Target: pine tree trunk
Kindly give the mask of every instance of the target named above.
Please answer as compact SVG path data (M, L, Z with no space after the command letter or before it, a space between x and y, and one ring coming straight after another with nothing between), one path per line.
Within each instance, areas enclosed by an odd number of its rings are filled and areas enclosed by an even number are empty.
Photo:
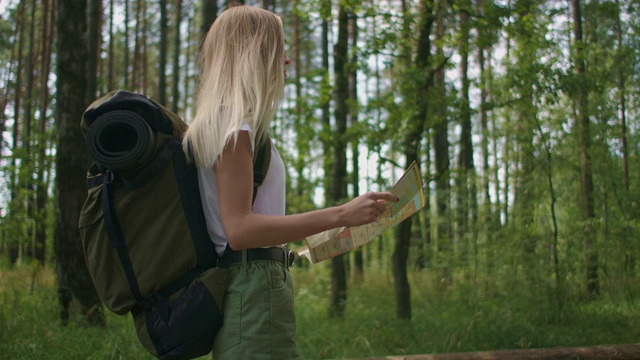
M565 360L569 359L592 360L636 360L640 358L640 346L635 344L620 344L622 345L599 346L571 347L542 348L536 349L504 350L468 352L433 354L392 356L382 357L371 357L363 360L475 360Z
M349 20L349 26L351 38L352 53L349 66L349 100L351 105L349 110L350 128L358 128L359 103L358 100L358 73L357 69L358 59L358 51L357 47L358 39L358 19L357 15L352 13ZM351 142L352 154L352 170L351 183L353 187L353 197L360 195L359 180L360 182L359 174L360 170L359 163L359 135L355 135ZM364 270L363 247L360 247L354 250L354 276L357 281L362 281L364 277Z
M331 187L330 195L332 203L336 204L344 200L347 196L346 145L346 129L348 114L348 108L347 101L349 93L348 84L349 79L346 66L348 51L348 10L345 4L341 4L339 8L338 21L338 40L334 50L335 94L334 100L335 104L335 128L333 132L333 155ZM335 316L344 316L347 296L347 283L346 278L345 255L341 255L331 259L332 269L331 275L332 283L331 290L330 315Z
M158 86L156 94L157 101L166 107L167 103L166 94L167 94L166 87L167 86L166 75L167 59L168 29L167 0L159 0L160 12L160 37L159 50L158 73Z
M331 141L330 104L330 90L329 75L330 71L329 64L329 24L328 22L331 17L331 0L323 0L321 3L321 17L322 15L321 32L322 62L323 76L320 86L321 96L320 102L321 114L321 122L322 130L320 136L320 140L322 144L324 156L323 170L325 175L324 184L325 197L330 200L330 181L329 177L331 173L331 150L332 146Z
M58 17L65 20L58 22L57 55L57 90L56 113L57 130L56 169L56 225L54 237L54 249L57 261L58 293L62 308L61 313L61 321L66 324L69 319L71 293L78 298L83 313L89 324L104 326L105 320L101 304L89 275L82 250L78 225L79 213L87 192L85 180L85 172L90 162L85 149L84 138L80 130L79 121L85 108L90 101L87 97L87 73L88 53L86 44L87 26L87 0L66 0L58 2Z
M140 29L144 26L145 21L142 12L146 2L144 0L136 2L134 34L134 42L131 77L131 90L145 93L146 90L142 84L142 81L144 69L144 64L142 60L142 52L144 47L143 43L142 34L144 30Z
M176 0L176 4L175 13L176 22L174 26L175 30L173 60L172 82L173 86L172 95L172 110L175 114L179 112L180 96L179 91L180 69L180 56L181 32L180 28L182 21L182 0Z
M188 11L187 20L187 45L185 57L185 62L186 64L183 79L183 89L184 97L183 108L185 112L185 119L189 112L190 104L189 100L192 96L190 91L191 85L191 73L190 69L192 62L192 51L191 53L194 29L194 17L192 11Z
M123 87L125 90L129 90L129 51L129 31L130 9L130 0L124 0L125 13L124 16L124 35L123 54L124 58L123 65L123 76L124 82Z
M469 242L470 226L470 197L469 186L470 188L469 170L473 163L473 152L471 140L471 128L469 98L468 61L469 33L469 16L466 3L462 3L459 12L460 42L459 47L460 58L459 72L461 80L460 97L460 132L458 166L456 181L457 189L456 194L457 200L456 204L457 210L456 242L459 244L457 249L461 267L467 276L470 244Z
M626 95L625 72L624 68L622 65L622 55L623 47L622 40L621 15L620 16L621 8L619 0L615 0L617 15L615 21L615 29L618 54L616 63L618 64L617 69L618 106L618 109L620 121L620 136L622 157L623 179L623 184L626 191L629 191L629 175L627 135L626 114Z
M98 88L97 83L98 78L97 76L98 70L99 48L101 33L102 1L100 0L89 0L88 37L87 35L88 44L87 82L87 99L92 102L96 96Z
M36 143L38 150L36 194L35 237L35 258L42 267L46 262L47 219L47 210L48 194L47 190L49 185L45 178L45 172L50 168L50 163L46 154L48 142L46 131L48 122L47 111L49 103L49 90L47 84L50 72L50 65L52 49L53 31L54 18L53 17L54 12L50 10L50 0L44 0L42 14L42 27L40 75L40 106L39 110L40 116L38 130L38 137Z
M10 234L8 245L9 260L11 264L16 263L19 257L20 251L20 239L23 235L19 233L19 227L17 226L18 218L23 212L22 200L19 197L18 185L19 186L17 171L16 171L19 136L21 108L21 101L25 95L22 92L23 53L25 41L24 42L25 35L24 26L26 1L22 1L19 6L18 13L17 39L19 39L17 54L17 66L15 74L14 111L14 122L12 132L12 145L9 188L10 194L9 213L9 217L12 221L10 228L13 230Z
M583 232L586 260L586 292L588 297L593 298L599 294L598 255L595 242L593 225L595 221L594 193L590 153L591 142L589 116L587 112L587 99L586 68L584 58L584 46L582 34L582 24L580 0L572 0L573 29L574 41L573 45L575 66L574 71L578 81L578 87L576 91L576 120L579 132L579 146L581 165L581 198L582 220L584 224Z
M20 164L21 169L18 173L22 174L18 177L24 195L27 209L26 214L29 220L35 219L35 196L33 179L34 167L34 160L32 152L32 142L33 132L32 128L33 120L33 105L35 97L33 96L34 80L34 71L36 59L34 55L35 50L35 31L37 0L31 0L31 7L29 36L29 48L27 58L27 78L25 102L24 117L24 131L22 134L22 152ZM34 256L35 244L33 241L35 234L33 226L28 226L27 229L24 255L31 260Z
M208 33L209 29L214 22L217 17L218 7L217 0L202 0L202 23L200 28L202 39L204 39Z
M432 106L435 119L435 123L433 131L436 175L435 175L437 227L436 244L436 264L438 271L438 277L443 280L442 284L451 284L451 254L452 248L451 244L452 232L450 218L450 198L451 194L449 149L445 78L444 66L437 66L434 76L434 93L437 94ZM441 44L444 37L444 25L442 17L444 0L437 0L436 27L436 37L437 41L436 58L440 62L444 62L444 52Z
M615 21L615 28L617 47L616 63L618 64L617 68L618 112L620 123L620 142L622 158L623 186L627 197L629 194L629 151L627 134L626 107L626 91L625 68L623 65L623 49L622 37L621 14L622 9L618 0L615 0L617 15ZM625 277L630 277L626 274L633 274L635 270L636 255L634 250L627 245L626 253L624 261L625 263ZM630 226L625 225L625 238L631 239L631 231ZM625 209L626 217L628 219L635 218L633 212Z
M534 94L535 79L531 76L522 75L516 87L520 99L515 110L518 120L515 124L514 147L518 165L516 169L513 205L514 209L512 218L517 242L522 245L519 257L522 261L521 266L514 265L514 272L521 270L528 280L535 282L539 278L535 275L537 239L535 234L528 230L533 226L534 216L534 209L530 206L535 199L535 185L534 178L535 160L534 131L536 120L536 112ZM535 52L531 44L535 35L529 31L529 26L526 22L528 18L534 16L537 7L534 1L528 0L521 0L516 5L517 18L515 25L517 35L514 39L518 50L514 52L516 59L515 64L516 70L514 75L527 74L528 67L533 66L537 60L534 56Z
M114 52L114 4L115 0L109 0L109 45L108 43L109 52L107 69L107 91L110 91L114 89L114 60L115 56L113 56Z

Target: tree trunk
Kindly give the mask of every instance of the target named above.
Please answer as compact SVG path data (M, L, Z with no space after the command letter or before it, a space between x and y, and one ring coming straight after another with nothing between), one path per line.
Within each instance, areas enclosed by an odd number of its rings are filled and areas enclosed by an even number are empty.
M632 344L627 345L598 346L584 347L565 347L542 349L514 350L481 351L477 352L438 354L413 355L409 356L393 356L369 358L362 360L490 360L509 360L513 359L526 360L564 360L569 359L592 360L634 360L640 358L640 345Z
M95 99L98 87L97 85L98 61L100 55L99 46L102 33L101 34L102 0L89 0L88 27L88 49L87 78L87 94L86 98L91 102Z
M461 80L460 97L460 136L458 166L457 179L456 177L457 191L457 225L456 241L459 243L458 252L461 262L461 269L468 269L469 254L471 246L469 237L472 235L470 215L472 211L471 202L471 193L470 189L472 181L471 179L473 166L473 148L471 136L471 114L469 100L468 60L469 46L469 21L468 4L466 1L460 4L459 16L460 26L460 38L459 51L461 60L459 70ZM463 271L467 276L467 270Z
M142 24L140 33L141 43L139 65L141 68L139 72L139 86L142 92L147 93L152 93L153 89L149 86L148 76L150 68L148 58L149 46L148 42L149 22L149 15L147 9L148 0L140 0L139 3L142 20Z
M629 191L629 178L628 155L627 135L626 116L626 104L625 100L626 94L625 75L625 71L622 65L622 54L623 50L621 20L620 16L621 8L619 0L615 0L617 15L615 21L615 28L618 53L616 64L618 64L617 69L618 104L618 108L620 120L620 135L622 156L623 178L623 184L626 191Z
M124 16L124 35L123 54L124 58L123 65L123 75L124 83L123 88L126 90L130 90L129 87L129 31L130 9L130 0L124 0L125 13Z
M160 12L160 36L159 51L158 74L158 85L156 98L159 103L166 106L167 105L166 92L167 94L166 88L167 84L166 77L167 57L168 29L167 0L159 0Z
M330 199L330 182L329 178L331 171L331 133L330 102L331 98L330 94L330 90L329 46L329 23L331 16L331 0L326 0L321 2L321 17L322 15L321 32L322 62L323 76L320 86L321 98L320 97L321 119L322 130L320 134L320 140L322 144L324 156L323 170L325 175L324 184L325 197Z
M275 6L275 0L261 0L261 4L262 8L273 11Z
M180 56L181 32L180 28L182 21L182 0L176 0L176 5L175 14L176 22L174 26L175 30L174 45L173 61L172 82L173 86L172 97L172 110L175 114L179 112L180 96L179 91L180 69Z
M516 44L514 72L511 76L516 76L520 79L515 86L516 91L520 99L515 110L518 120L515 124L514 145L516 161L516 170L514 190L512 223L516 242L522 245L519 257L522 261L518 264L514 263L513 271L517 273L520 269L529 281L536 282L539 278L535 273L538 242L536 234L530 231L534 221L534 209L531 205L536 199L536 189L534 176L535 164L534 128L536 123L537 111L535 107L535 101L534 88L536 79L531 75L529 69L535 66L538 61L535 57L535 48L532 44L537 36L530 31L530 24L526 21L535 15L537 4L530 0L519 0L514 8L517 14L516 22L514 26L516 35L514 39Z
M50 166L49 158L46 154L48 143L48 138L46 133L48 121L47 112L49 101L49 90L47 84L50 72L50 66L52 49L53 31L53 25L55 22L53 16L55 12L51 11L50 0L44 0L42 14L42 27L40 75L40 106L39 110L40 116L38 130L38 139L36 143L38 150L36 194L35 235L35 258L42 267L46 262L47 219L47 210L48 194L47 190L49 185L45 178L45 170L48 170Z
M90 324L105 326L105 320L100 302L87 269L81 244L78 226L79 213L87 192L85 180L85 172L90 162L85 149L84 139L79 126L79 121L88 102L87 93L86 65L89 61L86 43L87 39L87 0L66 0L58 2L58 17L65 20L58 22L57 57L57 90L56 113L57 130L56 171L56 225L54 237L54 250L56 255L58 280L58 293L62 308L61 321L66 324L69 319L69 307L72 293L78 298L84 315Z
M437 220L436 245L436 263L439 278L444 280L443 284L451 284L451 244L452 232L450 220L450 203L451 189L449 180L450 172L448 127L445 80L445 68L440 64L435 70L434 79L434 91L436 95L433 102L434 124L433 136L434 140L435 165L436 213ZM446 3L441 0L437 0L436 19L436 58L439 63L444 63L445 54L442 45L444 37L443 7Z
M202 0L202 24L200 29L202 38L204 40L211 26L214 22L217 17L218 9L218 5L217 0Z
M430 0L421 0L419 4L418 29L418 40L414 63L411 67L410 76L417 76L415 80L415 88L409 88L410 94L407 98L413 100L410 105L413 109L412 114L405 126L407 130L404 140L405 167L406 168L419 159L418 153L426 122L429 104L427 95L433 87L432 57L430 51L431 44L430 40L431 30L434 19L432 11L435 4ZM396 242L392 260L397 317L403 319L410 319L412 314L411 309L410 287L407 276L408 253L412 237L411 227L413 218L409 218L399 224L396 230ZM403 1L403 11L405 18L408 14L408 8L405 1ZM407 25L404 30L404 36L408 37L410 30Z
M131 77L131 90L145 93L146 89L144 87L142 79L145 66L142 60L142 52L144 47L142 35L143 31L146 31L146 19L142 13L144 6L145 8L146 0L136 2L135 14L134 36L134 42ZM140 29L144 27L144 30Z
M193 40L194 26L194 15L195 11L188 11L187 15L187 42L188 44L186 48L185 61L186 64L183 79L183 91L184 97L183 108L185 113L183 118L185 118L189 112L190 106L191 90L190 92L191 84L191 73L190 69L192 62L192 53L191 51L192 47L191 45Z
M592 298L599 295L598 255L595 243L593 226L595 221L594 194L590 155L591 145L589 115L587 111L587 99L588 93L586 81L586 68L584 58L584 47L582 33L582 24L580 0L572 0L573 30L574 40L573 49L575 66L574 70L578 83L578 88L576 92L576 120L579 132L579 147L581 163L581 198L582 220L584 224L584 238L586 261L586 291L588 297Z
M37 0L31 0L31 8L29 36L29 49L27 57L27 78L25 102L24 117L24 131L22 134L22 150L19 175L20 186L23 190L27 208L26 215L29 220L35 219L35 196L33 179L34 169L34 158L32 152L32 140L33 132L32 128L33 118L33 106L34 100L33 91L35 78L34 73L35 63L36 59L34 54L35 50L35 31ZM27 240L24 244L26 257L32 259L34 255L35 245L33 241L35 235L33 226L27 226Z
M19 3L18 13L17 40L18 41L17 60L17 66L15 74L14 111L14 122L12 132L12 145L9 188L10 193L9 214L9 219L12 219L10 229L12 229L8 245L9 260L11 264L15 264L19 258L20 250L20 240L22 236L19 232L17 224L18 218L23 211L18 189L19 183L16 168L19 137L21 106L21 101L24 96L22 89L23 49L26 42L24 40L25 36L24 25L26 0Z
M629 151L627 135L626 106L626 91L625 66L623 66L624 50L622 39L621 12L622 10L618 0L616 0L616 11L615 28L617 47L617 54L616 58L617 68L617 79L618 103L617 105L620 124L620 141L622 161L623 185L625 193L625 197L629 196ZM628 274L633 274L635 270L636 255L633 249L628 245L626 245L625 264L625 276L628 277ZM628 206L624 211L627 219L631 219L635 217L631 209ZM625 238L630 239L631 229L627 224L624 229L625 233Z
M334 49L335 97L335 129L333 133L333 154L331 190L330 192L332 204L336 204L344 200L347 196L346 145L346 129L348 114L348 108L347 101L349 93L349 83L348 72L346 67L348 51L348 10L346 4L340 4L338 18L338 39ZM332 283L331 290L330 315L335 316L344 316L347 296L347 286L344 254L332 259L332 270L331 275Z
M115 0L109 0L109 45L108 43L109 52L107 69L107 90L110 91L114 89L114 53L114 47L115 43L114 38L114 4Z
M350 125L353 130L358 128L359 103L358 98L358 88L357 83L358 79L358 50L357 46L358 38L358 16L352 12L349 21L349 26L351 38L351 57L349 67L349 98L350 104L349 113ZM360 195L359 180L360 182L359 174L360 170L359 163L359 147L360 139L358 135L354 135L351 142L352 154L352 170L351 183L353 187L353 197ZM364 270L363 247L360 247L354 250L354 276L357 281L362 281L364 277Z

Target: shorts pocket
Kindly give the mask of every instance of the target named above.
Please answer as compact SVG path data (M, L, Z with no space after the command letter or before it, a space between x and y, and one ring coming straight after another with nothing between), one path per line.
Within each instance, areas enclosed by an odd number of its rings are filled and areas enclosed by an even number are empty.
M296 325L294 303L292 282L287 269L278 268L278 272L282 273L280 283L283 285L275 288L276 282L272 283L275 287L269 290L270 314L269 318L271 329L272 339L272 343L276 348L280 346L287 348L295 336L296 330Z
M272 266L266 269L268 270L270 277L270 290L277 290L282 289L286 287L289 276L286 269L280 266Z

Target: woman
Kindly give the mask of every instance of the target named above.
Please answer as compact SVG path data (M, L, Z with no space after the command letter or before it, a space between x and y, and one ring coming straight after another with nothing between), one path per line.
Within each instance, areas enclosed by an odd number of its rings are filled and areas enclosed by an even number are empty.
M213 350L215 359L250 359L257 358L290 359L298 357L295 342L295 321L292 284L283 245L332 228L361 225L374 221L385 209L385 201L398 201L396 196L387 192L370 192L342 205L285 217L285 167L276 147L271 143L271 161L265 178L253 202L253 152L266 138L266 132L282 98L286 73L285 66L291 62L284 54L284 33L281 19L271 12L255 7L239 5L225 10L215 21L204 40L201 56L202 75L198 91L196 115L184 138L184 147L188 148L199 170L200 189L208 228L219 254L229 264L229 282L225 299L223 327L216 337Z

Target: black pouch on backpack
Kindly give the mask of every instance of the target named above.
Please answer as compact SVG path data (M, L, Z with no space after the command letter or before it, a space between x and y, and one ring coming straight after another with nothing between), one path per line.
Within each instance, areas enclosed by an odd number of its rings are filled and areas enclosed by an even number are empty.
M189 286L168 297L160 292L152 294L146 301L147 309L143 306L135 307L132 312L139 339L147 349L156 349L158 358L165 359L178 359L199 357L210 352L216 334L222 323L222 314L216 304L221 303L223 299L214 299L213 294L224 294L226 279L226 275L217 268L213 268L206 271Z

